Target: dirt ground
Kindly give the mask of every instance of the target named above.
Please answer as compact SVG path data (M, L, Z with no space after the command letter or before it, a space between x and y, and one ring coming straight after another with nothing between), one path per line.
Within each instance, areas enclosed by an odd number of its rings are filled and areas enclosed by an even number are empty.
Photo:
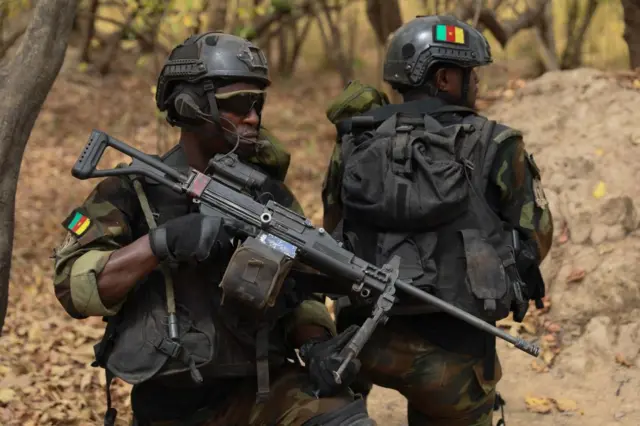
M507 402L505 413L508 426L546 424L591 426L640 425L640 238L638 210L640 197L640 125L637 121L640 104L640 91L634 88L634 77L616 77L587 69L546 75L515 90L506 90L486 114L522 130L543 174L556 228L554 247L543 265L549 291L545 311L531 314L521 326L505 321L502 326L529 339L535 339L545 350L538 361L500 341L499 350L505 374L498 388ZM69 172L92 128L101 129L148 152L156 152L159 138L169 143L176 134L155 118L150 82L124 72L101 79L79 73L70 64L60 75L38 119L23 160L17 197L15 241L9 311L0 345L0 425L76 425L101 424L104 407L104 379L100 370L90 367L93 345L101 336L102 324L98 317L78 322L67 317L53 296L51 252L64 235L60 222L88 193L96 182L74 180ZM292 81L276 84L269 96L264 122L282 138L294 154L288 180L309 216L319 225L322 212L318 193L334 135L332 126L323 117L328 98L341 90L336 78L315 79L313 86ZM380 425L405 425L405 401L394 391L375 388L368 407ZM128 418L128 385L117 382L114 391L120 425Z

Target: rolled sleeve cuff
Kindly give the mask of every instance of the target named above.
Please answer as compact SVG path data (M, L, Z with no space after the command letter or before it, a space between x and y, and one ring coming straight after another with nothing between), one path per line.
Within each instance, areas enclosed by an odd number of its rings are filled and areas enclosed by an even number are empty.
M336 326L327 308L323 303L313 300L304 300L297 308L294 312L292 323L292 329L305 325L315 325L323 327L333 336L337 335Z
M104 305L99 295L97 284L97 277L104 268L113 251L101 251L93 250L84 254L74 262L70 274L71 296L73 304L77 311L83 315L88 316L112 316L118 313L122 305L123 301L112 307L108 308Z

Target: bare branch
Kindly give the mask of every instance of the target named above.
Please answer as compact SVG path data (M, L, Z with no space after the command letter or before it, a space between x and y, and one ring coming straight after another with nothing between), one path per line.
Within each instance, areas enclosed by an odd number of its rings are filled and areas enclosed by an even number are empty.
M216 0L212 1L208 1L208 31L224 31L226 28L227 18L228 0Z
M92 40L95 34L95 25L96 15L99 4L99 0L92 0L88 11L85 25L84 38L82 43L80 60L87 63L90 61L89 52Z
M622 4L624 12L624 21L625 23L624 38L627 44L629 53L630 65L632 69L640 68L640 5L637 0L622 0Z
M556 50L555 35L554 36L553 19L552 5L550 2L546 7L543 17L539 19L536 25L535 30L536 37L539 45L539 53L541 62L545 70L549 71L560 70L560 64Z
M384 45L389 35L398 29L402 24L402 19L401 12L398 0L367 0L367 5L366 10L369 21L375 33L379 45Z
M518 15L515 19L507 20L501 23L498 19L495 10L484 8L480 11L478 22L491 32L499 43L504 48L511 37L521 30L533 27L540 18L550 0L536 0L532 6L528 6L526 10ZM472 18L474 14L473 0L463 0L458 3L455 14L458 18L465 21Z
M579 25L577 23L578 19L577 4L574 17L572 15L573 24L570 28L567 24L567 44L561 60L561 68L564 69L574 68L580 65L585 35L599 4L598 0L588 0L587 9L582 20Z
M120 41L123 39L125 32L131 28L133 22L140 11L141 7L141 0L136 0L136 7L127 18L126 22L121 26L120 30L111 35L107 42L104 55L101 61L97 66L100 74L104 75L108 73L120 45Z
M472 26L477 27L482 9L483 0L476 0L475 11Z

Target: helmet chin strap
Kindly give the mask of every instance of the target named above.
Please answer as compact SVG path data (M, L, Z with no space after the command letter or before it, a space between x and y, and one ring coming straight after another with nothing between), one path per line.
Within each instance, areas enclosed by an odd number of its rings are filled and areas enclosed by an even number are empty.
M462 68L462 72L461 93L460 104L467 107L472 107L472 105L469 105L469 91L471 72L471 68Z

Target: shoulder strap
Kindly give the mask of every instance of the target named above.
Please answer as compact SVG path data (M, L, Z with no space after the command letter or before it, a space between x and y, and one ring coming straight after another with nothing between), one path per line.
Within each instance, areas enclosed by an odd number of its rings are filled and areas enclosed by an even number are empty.
M167 308L168 316L169 336L172 340L177 340L179 337L178 324L176 313L174 286L172 276L168 268L165 264L161 264L160 268L165 280L165 287ZM139 199L141 207L150 230L156 228L157 226L154 216L153 216L149 202L138 177L132 177L133 184L137 195Z

